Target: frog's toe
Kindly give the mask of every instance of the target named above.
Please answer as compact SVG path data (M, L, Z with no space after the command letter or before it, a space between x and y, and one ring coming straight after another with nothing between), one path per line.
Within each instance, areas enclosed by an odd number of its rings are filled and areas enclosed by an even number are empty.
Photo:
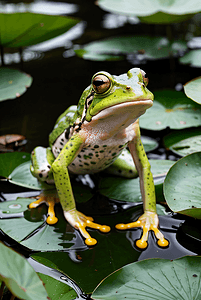
M53 196L46 196L42 194L40 194L39 197L39 199L29 204L29 208L35 208L44 203L48 206L48 216L46 220L46 222L50 225L52 225L58 222L58 218L55 216L55 212L54 208L56 203L58 202L58 198L57 198Z
M111 229L109 226L103 225L98 224L93 222L93 218L89 217L86 216L75 209L72 210L64 212L64 215L67 221L75 228L79 230L81 234L85 239L85 241L86 245L90 246L94 246L97 242L97 240L91 237L89 233L88 233L86 229L87 227L89 228L96 229L102 232L106 233L110 231Z
M168 240L165 239L163 235L158 228L158 217L156 213L154 213L147 211L149 212L146 212L135 222L130 223L126 224L118 224L117 223L116 228L120 230L130 229L138 227L142 227L143 233L141 239L137 240L136 242L136 246L141 249L145 249L146 248L148 244L147 243L149 232L150 231L152 230L158 240L157 243L160 247L167 247L169 244Z

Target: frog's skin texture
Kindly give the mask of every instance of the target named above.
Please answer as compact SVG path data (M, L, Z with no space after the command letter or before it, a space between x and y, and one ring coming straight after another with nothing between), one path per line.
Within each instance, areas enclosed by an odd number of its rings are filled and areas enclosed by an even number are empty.
M95 245L97 241L91 237L85 228L89 227L98 229L103 232L108 232L110 227L101 225L94 223L92 218L86 216L77 211L70 181L69 172L75 174L86 174L99 172L104 170L110 173L131 178L136 176L136 168L140 178L140 185L144 207L144 214L135 222L127 224L119 224L115 227L122 230L129 228L142 227L143 231L142 238L136 242L138 247L143 248L147 247L148 234L150 230L154 231L160 246L164 247L169 244L158 229L158 217L156 213L156 209L155 190L150 165L141 142L139 124L138 118L153 104L153 94L146 88L147 80L145 77L145 72L138 68L133 68L126 73L119 76L113 76L106 72L98 72L92 78L91 85L85 89L79 101L78 106L71 106L60 116L49 138L50 148L46 149L41 147L36 147L32 153L32 163L31 170L32 174L40 180L46 181L50 183L54 180L58 195L55 203L60 200L66 220L75 228L79 230L84 238L87 245ZM30 207L36 207L41 203L46 202L49 207L49 216L46 221L51 225L57 222L54 212L54 199L44 191L39 200L30 204ZM127 146L131 153L126 150Z

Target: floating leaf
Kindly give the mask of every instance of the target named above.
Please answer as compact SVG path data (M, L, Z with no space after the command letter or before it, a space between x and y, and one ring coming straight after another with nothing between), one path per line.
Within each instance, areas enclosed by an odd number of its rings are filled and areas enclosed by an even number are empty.
M198 145L190 144L190 139L188 143L187 141L188 139L194 137L199 136L201 132L201 128L200 127L196 128L191 128L180 130L175 130L163 138L163 142L166 149L169 150L170 150L179 155L183 156L200 150ZM183 141L186 141L180 148L176 146L176 147L174 146ZM186 142L186 146L185 144Z
M36 273L27 261L20 255L9 248L0 243L0 254L1 252L0 259L0 279L5 282L5 283L8 288L12 293L12 294L21 299L34 300L34 299L43 300L48 299L48 296L42 282Z
M145 114L140 117L140 125L142 128L154 130L161 130L167 128L165 127L169 127L172 129L178 129L191 127L196 126L201 126L201 106L192 101L186 97L184 93L173 90L164 90L162 91L157 91L154 93L155 97L153 107L147 110Z
M194 257L188 256L173 261L162 259L151 259L137 262L126 266L110 275L103 281L99 285L92 294L92 298L95 300L109 300L113 299L117 300L121 300L125 298L129 300L142 300L153 299L157 300L166 299L197 299L201 298L200 278L201 258L199 257Z
M102 40L93 42L86 45L81 49L75 51L77 55L85 59L94 60L98 60L121 59L118 54L122 54L126 55L130 53L133 55L140 56L140 58L149 59L149 60L167 58L171 55L177 55L180 51L182 52L187 49L186 43L181 41L177 41L170 43L168 39L164 37L137 36L136 36L127 36L111 37L107 39Z
M76 299L77 294L76 293L71 287L66 284L47 275L40 273L38 273L39 276L43 282L48 293L49 299L54 300L72 300Z
M1 67L0 70L0 101L6 100L9 99L13 99L21 96L31 84L32 82L32 77L29 75L24 73L17 70Z
M199 77L192 80L184 85L184 91L187 96L196 102L200 104L201 104L201 77ZM200 54L200 58L201 60L201 56ZM200 66L201 68L201 63Z
M104 195L110 198L121 201L136 202L140 202L142 201L141 197L141 193L139 183L139 178L129 179L120 177L108 176L104 176L101 180L99 186L99 192ZM166 160L150 160L151 168L153 174L156 178L155 184L161 184L164 180L164 174L167 172L174 162Z
M180 63L184 64L188 64L192 66L193 67L201 67L201 49L196 49L198 50L192 50L187 53L182 57L179 59Z
M28 13L18 13L8 14L0 13L0 27L1 29L0 44L5 47L25 47L39 43L47 40L57 36L65 32L78 23L78 20L71 17L54 16L50 15L38 14L32 13L26 12Z
M172 211L176 212L196 218L201 219L201 191L200 187L201 177L201 152L197 152L189 155L181 159L172 166L167 175L164 184L164 194L168 205Z
M11 153L6 153L0 154L0 176L8 178L9 176L15 168L19 166L19 165L28 161L30 161L30 155L29 153L21 152L15 152Z
M179 141L181 142L176 143L170 147L170 151L171 150L176 153L182 156L186 156L187 155L201 150L201 135L197 135L199 136L195 136Z
M152 151L156 149L158 146L158 142L154 139L146 136L142 136L141 139L146 153L147 152Z
M195 0L190 2L187 0L179 0L167 1L155 0L153 6L153 1L149 0L144 0L143 2L139 0L126 0L128 1L120 0L98 0L97 2L100 7L105 10L113 13L129 15L130 16L138 16L142 22L151 23L169 23L180 22L188 19L192 17L192 15L201 11L201 4Z
M0 176L5 177L9 180L8 181L14 184L25 187L33 189L40 190L43 188L50 189L54 189L54 185L49 185L45 183L41 183L30 173L31 158L29 153L21 152L15 152L11 153L8 153L0 154Z

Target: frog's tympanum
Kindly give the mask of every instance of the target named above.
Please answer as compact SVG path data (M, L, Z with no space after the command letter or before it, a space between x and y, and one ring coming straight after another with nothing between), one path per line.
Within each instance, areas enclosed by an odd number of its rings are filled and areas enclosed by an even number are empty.
M156 210L155 190L150 165L144 150L140 137L139 121L138 119L153 103L153 94L146 88L148 80L145 76L145 72L138 68L133 68L126 73L119 76L113 76L106 72L102 71L95 74L92 78L90 86L85 89L77 106L71 106L59 117L53 130L49 137L50 148L36 147L32 153L32 162L31 171L33 175L41 181L45 181L50 182L54 180L58 194L57 199L44 192L37 201L30 204L30 208L36 207L45 201L49 207L48 212L47 224L54 224L59 220L55 217L54 208L55 203L60 200L66 220L75 228L78 229L84 238L87 245L95 245L97 241L90 236L85 227L98 229L102 232L109 232L111 227L94 223L92 218L87 216L76 210L75 202L70 181L69 173L78 174L87 174L99 172L104 170L113 174L130 178L136 176L136 168L139 175L142 198L144 205L144 213L137 221L127 224L117 224L116 228L120 230L142 227L143 231L142 238L135 243L140 248L146 248L149 231L152 230L157 238L159 246L166 247L168 242L158 228L158 218Z

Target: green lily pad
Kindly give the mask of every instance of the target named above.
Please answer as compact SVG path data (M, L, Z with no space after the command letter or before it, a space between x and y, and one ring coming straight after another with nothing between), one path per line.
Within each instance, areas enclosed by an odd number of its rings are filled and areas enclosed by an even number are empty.
M200 104L201 104L201 77L199 77L192 80L184 85L184 91L187 96L196 102ZM201 53L200 55L200 68L201 66Z
M121 201L134 202L140 202L142 201L141 197L141 193L139 183L139 178L130 179L118 177L110 176L104 176L101 180L99 184L99 192L104 195L110 198ZM159 185L164 181L164 177L167 172L169 169L174 163L174 162L166 160L150 160L151 168L153 175L155 178L155 185Z
M56 214L59 220L56 224L51 226L47 224L46 225L45 216L47 213L47 209L45 205L42 205L37 208L28 210L28 205L34 200L29 198L18 198L17 200L0 203L0 211L2 219L0 219L0 227L2 231L18 242L27 247L34 250L40 251L61 250L69 248L74 245L75 239L75 230L73 230L69 224L68 230L67 227L66 220L64 219L62 210L60 206L56 207ZM23 211L25 215L18 215L15 214Z
M48 293L49 299L54 300L72 300L76 299L77 294L76 293L71 287L66 284L47 275L40 273L38 273L38 274L40 278L43 282Z
M137 262L126 266L115 272L102 281L92 294L92 298L95 300L109 300L113 299L118 300L125 298L129 300L142 300L153 299L157 300L166 299L199 299L201 296L200 279L201 257L194 257L189 256L171 261L164 259L151 259Z
M155 97L154 103L152 107L146 111L146 113L140 117L140 125L142 128L154 130L160 130L164 129L168 127L172 129L179 129L191 127L196 127L201 125L201 106L187 98L183 92L179 92L174 90L163 90L161 91L157 91L154 93Z
M198 50L192 50L185 54L183 57L179 58L180 63L184 64L188 64L192 66L193 67L201 67L201 49L196 49Z
M201 152L197 152L184 157L174 164L169 171L164 182L164 195L168 205L172 211L176 212L196 218L201 219L201 192L200 188L201 176Z
M0 69L0 101L6 100L9 99L13 99L21 96L27 89L27 88L31 86L32 81L32 77L29 75L19 71L2 67Z
M92 60L100 60L121 59L118 54L122 54L126 55L130 53L135 54L136 56L140 55L140 57L148 60L168 58L171 55L177 56L180 51L184 52L187 48L186 42L181 41L177 41L170 43L168 39L164 37L137 36L136 36L127 36L111 37L108 39L101 40L89 43L82 47L83 48L75 51L77 55L85 59Z
M170 133L163 138L163 142L166 149L169 150L169 149L175 153L179 155L183 156L183 152L184 154L185 155L201 150L197 148L197 145L194 149L194 145L189 143L185 146L184 144L181 148L177 147L175 149L174 145L184 140L186 140L193 137L199 136L201 132L201 128L199 127L197 128L190 128L179 130L175 130ZM187 154L188 151L192 151L188 153Z
M42 282L36 273L27 261L20 255L9 248L0 243L0 253L1 251L0 260L0 279L5 282L5 283L8 288L12 293L12 294L21 299L34 300L32 299L44 300L49 298Z
M155 139L145 136L141 136L141 139L146 153L147 152L152 151L156 149L158 147L158 143Z
M178 1L180 0L164 1L158 0L154 1L154 6L153 1L149 0L144 0L143 2L139 0L126 0L128 1L120 0L98 0L97 2L100 7L105 10L114 13L120 14L124 14L130 16L138 16L142 22L151 23L168 23L181 22L188 19L192 17L192 15L201 11L201 4L195 0L191 2L186 0Z
M46 189L54 189L54 185L49 185L45 183L41 183L31 174L30 169L31 161L31 157L29 153L21 152L14 152L10 153L6 153L0 154L0 176L3 177L7 178L8 181L14 184L25 187L37 190Z
M6 153L0 154L0 176L3 177L8 178L9 176L15 168L17 168L19 165L28 161L30 161L30 154L25 152L14 152L10 153Z
M182 156L186 156L187 155L201 150L201 135L197 135L199 136L195 136L179 141L181 142L176 143L170 147L170 151L171 150L176 153Z
M51 185L44 182L40 182L31 174L30 169L31 161L31 157L29 153L21 152L14 152L10 153L0 154L0 176L5 177L11 183L28 188L36 190L55 190L55 186L53 184ZM90 188L84 185L80 182L76 182L75 180L72 180L74 194L76 201L80 203L88 201L93 195Z
M78 20L71 17L54 16L50 15L38 14L27 12L25 13L16 13L8 14L0 13L0 27L1 29L0 44L5 47L25 47L39 43L47 40L57 36L65 32L78 23Z

